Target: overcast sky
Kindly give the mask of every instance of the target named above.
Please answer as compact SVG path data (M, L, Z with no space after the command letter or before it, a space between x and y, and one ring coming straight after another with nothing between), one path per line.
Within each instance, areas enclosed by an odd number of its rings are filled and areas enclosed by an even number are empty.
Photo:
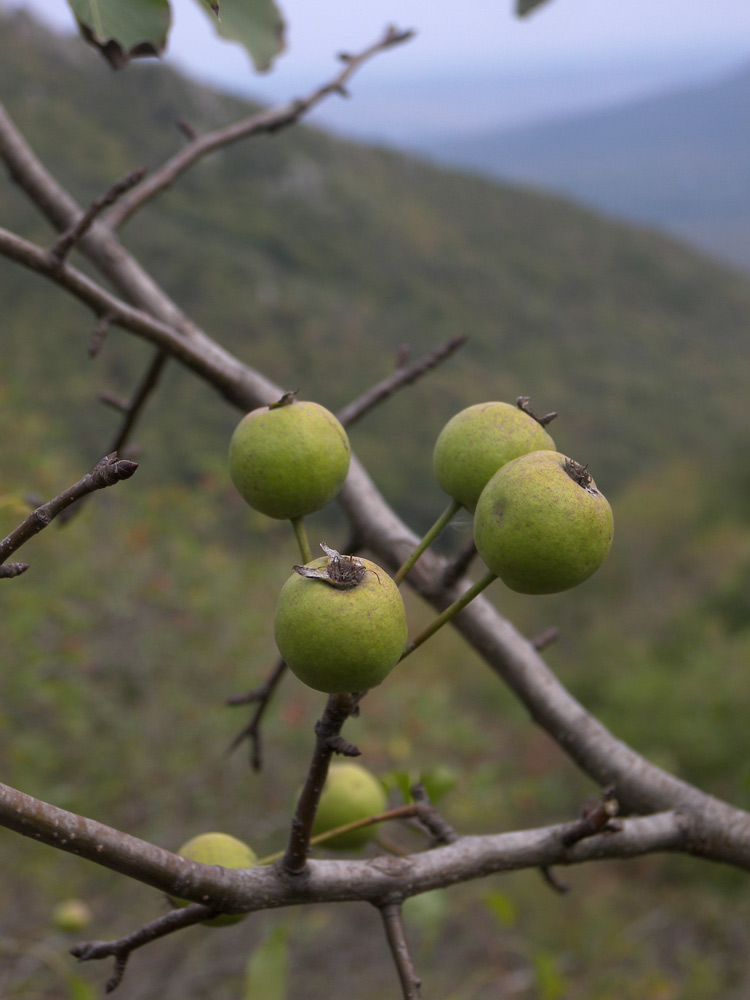
M388 23L417 30L415 41L383 55L360 73L352 88L356 102L334 101L318 118L343 131L396 137L418 127L427 132L443 126L469 130L492 123L504 124L597 105L720 75L750 59L750 0L552 0L529 17L519 20L513 13L514 0L285 0L279 4L288 21L288 48L270 74L256 75L240 47L217 41L196 0L173 0L174 25L168 54L184 68L221 86L270 101L284 100L313 87L336 71L335 52L362 48L377 38ZM5 4L31 6L61 27L74 27L65 0L4 0Z

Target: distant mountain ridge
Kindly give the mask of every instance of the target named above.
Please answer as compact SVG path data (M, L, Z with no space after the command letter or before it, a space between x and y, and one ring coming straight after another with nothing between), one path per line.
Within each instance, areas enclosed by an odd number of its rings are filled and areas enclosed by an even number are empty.
M661 96L638 100L617 108L461 139L433 140L427 151L440 161L467 167L492 177L541 188L570 197L616 217L662 228L729 262L750 267L750 62L728 78Z
M473 402L530 395L536 408L561 412L553 435L559 447L595 469L597 482L609 494L679 453L714 461L718 450L730 450L748 423L750 280L666 238L601 218L566 201L426 164L412 157L339 140L303 126L238 144L202 162L123 228L123 239L179 303L228 349L282 385L337 410L390 372L403 344L416 357L461 332L471 338L459 356L352 428L354 447L402 514L428 526L444 499L432 474L431 454L439 429L454 412ZM83 205L138 165L152 169L181 147L180 118L201 132L250 113L251 105L197 86L155 61L114 74L77 39L60 39L20 15L0 20L0 96L40 157ZM94 320L49 284L0 258L4 403L9 413L49 412L49 433L60 450L76 449L75 466L97 459L120 418L95 408L100 388L126 398L140 378L149 352L113 330L92 370L86 353ZM190 483L211 471L223 477L227 441L237 417L191 374L173 365L140 427L141 481L170 474ZM0 169L0 224L49 246L50 229Z

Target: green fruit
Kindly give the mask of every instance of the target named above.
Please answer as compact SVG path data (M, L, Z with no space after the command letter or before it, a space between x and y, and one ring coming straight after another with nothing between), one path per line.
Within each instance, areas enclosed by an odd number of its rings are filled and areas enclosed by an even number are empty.
M310 514L322 508L336 496L346 479L350 460L350 446L345 430L333 414L317 403L290 401L253 410L240 421L232 436L229 449L229 472L235 487L251 507L273 518L290 519Z
M330 765L327 778L320 799L312 831L313 836L344 825L384 812L387 807L387 798L383 785L371 772L356 763L338 763ZM337 849L358 849L373 837L376 827L372 825L335 836L324 842L326 847Z
M323 557L299 568L305 575L295 572L284 585L280 594L275 617L274 632L279 651L293 673L311 688L328 693L362 691L379 685L400 659L407 641L407 623L403 600L397 587L385 570L367 559L354 560L334 554L334 558ZM349 567L357 581L339 587L313 575L336 570L337 566Z
M185 843L176 853L181 856L203 864L219 866L230 869L250 868L255 865L257 858L256 854L247 844L232 836L217 832L209 832L197 836ZM228 926L239 922L245 918L246 914L223 914L202 923L208 926ZM190 904L190 900L173 899L174 904L180 908Z
M598 569L610 549L613 533L613 518L611 508L584 467L557 452L537 451L520 457L506 464L492 478L478 500L474 520L474 536L478 552L490 570L495 573L513 590L528 594L544 594L562 591L580 584Z
M555 451L555 443L538 421L517 406L502 402L488 402L471 406L456 414L445 426L438 437L433 454L434 471L438 482L445 492L473 512L483 489L499 468L509 461L529 452L544 450Z
M52 914L52 921L55 928L61 931L71 933L78 933L85 929L91 921L92 915L90 908L85 902L79 899L67 899L57 904L54 908Z

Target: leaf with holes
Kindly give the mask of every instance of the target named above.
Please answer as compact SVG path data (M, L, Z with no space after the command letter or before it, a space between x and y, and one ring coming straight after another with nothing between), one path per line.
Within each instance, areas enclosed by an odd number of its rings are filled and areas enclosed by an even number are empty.
M198 0L200 7L210 18L215 30L226 40L239 42L247 50L257 71L261 72L269 69L274 59L285 48L285 23L273 0L219 0L218 14L213 14L205 0Z
M113 68L118 69L127 65L131 58L142 56L158 56L164 51L171 22L171 12L168 0L128 0L127 4L119 0L68 0L84 39L99 49Z

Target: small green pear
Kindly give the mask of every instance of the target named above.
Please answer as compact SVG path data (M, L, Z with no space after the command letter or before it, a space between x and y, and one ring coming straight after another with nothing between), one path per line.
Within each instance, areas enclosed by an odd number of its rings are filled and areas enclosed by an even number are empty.
M310 514L322 508L337 495L347 476L350 460L350 445L344 428L332 413L315 402L304 401L296 402L287 395L280 403L252 410L240 421L231 438L228 457L230 476L236 488L250 506L272 518L292 519Z
M329 693L342 693L366 690L380 684L400 659L407 641L407 623L403 600L397 586L385 570L369 560L342 556L328 548L329 555L297 568L282 588L276 609L274 632L279 652L293 673L312 689Z
M52 913L52 922L56 929L68 933L79 933L87 927L92 919L92 912L87 903L80 899L73 898L62 901L55 906Z
M597 570L608 554L613 536L613 516L610 506L584 466L557 452L537 451L522 456L506 464L492 477L479 498L474 516L474 536L478 552L490 570L498 575L512 590L527 594L549 594L579 585Z
M258 860L255 852L244 842L230 835L219 832L207 832L194 837L181 846L176 853L181 856L206 865L215 865L230 869L252 868ZM204 922L208 926L218 927L235 924L243 920L247 914L240 913L236 914L222 914ZM189 905L190 900L174 899L173 903L178 907Z
M439 435L434 448L433 463L436 478L443 490L473 513L480 495L490 478L507 462L529 452L541 450L555 450L555 443L540 423L518 406L502 402L487 402L468 407L450 419Z
M331 763L321 795L312 831L313 836L344 825L384 812L387 807L387 796L383 786L376 776L358 763ZM358 849L373 837L376 827L372 825L332 837L324 842L325 848L342 849Z

